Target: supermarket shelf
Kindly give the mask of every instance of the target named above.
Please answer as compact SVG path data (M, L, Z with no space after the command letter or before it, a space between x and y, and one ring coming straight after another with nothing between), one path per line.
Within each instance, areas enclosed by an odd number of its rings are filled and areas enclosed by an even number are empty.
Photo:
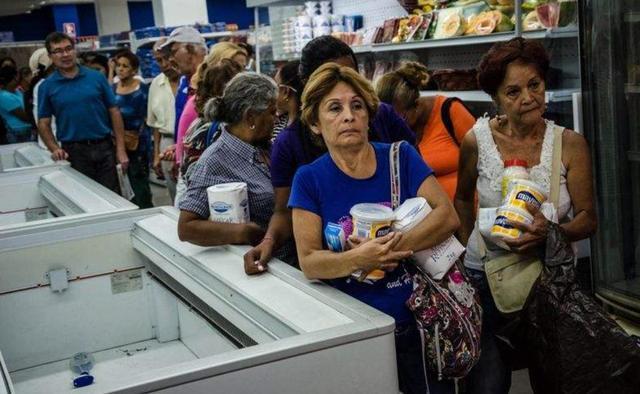
M105 51L113 51L125 49L129 49L128 48L127 46L109 46L105 47L100 47L95 49L89 50L92 51L96 52Z
M359 45L357 46L353 46L351 47L355 54L363 53L368 53L372 52L373 48L372 45Z
M527 31L522 33L522 37L529 39L548 39L571 38L575 38L579 37L579 33L576 26L566 26L568 27L563 27L551 29L538 30L532 31Z
M244 35L249 33L249 30L239 30L235 31L227 31L219 32L203 33L201 34L203 38L212 38L225 37L235 35Z
M515 32L505 32L503 33L496 33L484 36L463 36L441 39L430 39L419 41L400 43L390 43L353 46L354 53L386 52L412 50L460 46L479 45L490 44L498 42L507 41L515 37ZM522 37L529 39L547 39L574 38L578 38L578 30L574 27L569 27L547 30L540 30L523 32Z
M255 7L265 7L282 6L299 5L304 4L304 0L246 0L246 5L248 8Z
M479 90L474 91L422 91L420 96L427 97L438 95L449 97L456 97L468 102L493 102L490 96L484 92ZM546 92L546 102L567 102L572 100L572 94L579 91L576 89L565 89L563 90L550 90Z
M248 34L249 30L238 30L236 31L227 31L217 32L201 33L201 36L206 39L209 38L214 38L225 37L235 35L241 35ZM152 44L164 37L168 36L159 36L157 37L152 37L132 40L136 44L136 48Z
M640 94L640 85L636 84L625 84L625 93L630 94Z
M372 52L378 52L396 51L411 50L433 48L457 46L477 45L495 43L495 42L506 41L514 37L513 32L508 32L506 33L499 33L483 36L464 36L441 39L429 39L421 41L397 43L372 44Z
M478 90L476 91L421 91L421 96L426 97L432 97L438 95L448 97L455 97L459 98L464 101L471 102L491 102L492 100L490 96L482 91Z

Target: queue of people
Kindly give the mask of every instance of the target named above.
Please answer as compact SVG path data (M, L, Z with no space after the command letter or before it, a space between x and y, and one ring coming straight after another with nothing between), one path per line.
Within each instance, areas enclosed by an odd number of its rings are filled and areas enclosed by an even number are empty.
M428 81L427 69L419 63L407 63L372 83L358 73L357 59L350 46L330 36L315 38L304 47L300 60L283 65L273 78L245 70L250 55L244 47L222 42L208 49L197 30L184 26L154 45L153 52L162 72L148 88L135 78L139 60L129 51L115 56L116 83L110 86L104 74L77 64L73 39L55 32L46 39L46 52L52 63L38 62L40 80L34 92L39 134L55 160L68 159L72 166L113 190L117 190L116 163L128 170L139 207L152 206L148 180L150 167L167 180L170 193L180 211L177 233L181 240L204 246L245 243L253 247L244 255L244 271L251 275L266 272L273 256L300 269L309 280L321 280L396 319L396 353L400 390L404 393L455 393L456 381L426 368L423 338L407 302L414 290L413 277L419 273L410 261L416 252L434 247L455 234L467 250L460 260L482 307L481 354L464 381L467 393L508 393L513 365L502 353L498 336L509 321L496 307L484 269L486 261L509 254L523 258L544 249L551 220L558 222L561 233L570 243L590 237L596 227L590 156L585 138L569 129L562 129L558 204L550 214L530 205L531 223L508 223L522 232L521 237L497 243L482 226L478 211L501 206L504 160L525 160L529 178L547 194L551 192L555 122L545 119L545 77L550 65L547 53L539 42L518 38L494 44L478 65L478 83L497 105L499 116L474 118L462 102L440 96L420 97L420 91ZM372 239L355 236L349 210L358 203L374 203L392 206L394 194L402 202L417 197L424 198L432 210L415 228L403 233L392 231ZM247 186L250 223L220 223L210 220L207 187L230 182L244 182ZM0 112L14 139L20 138L26 113L3 102L17 100L18 73L9 65L0 67ZM337 223L344 233L346 242L339 251L329 246L326 229ZM536 392L551 393L536 365L529 365L532 385ZM391 183L392 144L400 141L397 166L398 190ZM356 277L379 269L383 276L371 282Z

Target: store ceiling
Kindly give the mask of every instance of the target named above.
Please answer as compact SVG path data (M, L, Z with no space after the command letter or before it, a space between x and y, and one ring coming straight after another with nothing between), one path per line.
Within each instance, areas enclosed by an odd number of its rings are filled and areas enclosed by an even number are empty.
M0 0L0 16L23 14L31 10L40 8L52 4L64 4L87 3L94 2L90 0Z

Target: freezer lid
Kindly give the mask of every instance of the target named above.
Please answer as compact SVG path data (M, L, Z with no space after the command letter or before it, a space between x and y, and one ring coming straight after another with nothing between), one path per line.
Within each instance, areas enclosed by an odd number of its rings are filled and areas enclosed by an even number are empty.
M235 246L201 247L179 240L177 234L177 210L164 209L162 214L140 220L134 227L132 238L134 248L151 260L153 266L150 270L165 276L165 280L175 280L174 285L183 291L192 293L214 309L219 315L212 318L217 324L229 327L236 339L245 344L262 343L303 334L316 333L328 330L339 333L341 328L349 331L348 327L365 325L378 334L393 330L393 319L370 307L320 282L307 280L301 272L276 259L270 262L268 272L257 276L249 276L244 273L243 255L248 248Z
M11 381L10 376L3 357L0 351L0 394L11 394L15 393Z
M51 154L48 151L41 148L36 144L31 144L26 146L16 149L14 153L14 157L16 162L19 167L38 166L47 165L51 165L55 163L51 158Z
M51 204L55 213L62 216L85 213L95 213L119 210L126 210L137 209L137 206L96 182L71 168L55 168L41 176L38 182L39 189L44 198Z

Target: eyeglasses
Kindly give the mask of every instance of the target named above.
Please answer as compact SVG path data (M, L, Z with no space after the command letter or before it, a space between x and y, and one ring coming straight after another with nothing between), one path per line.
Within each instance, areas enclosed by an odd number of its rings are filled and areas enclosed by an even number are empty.
M288 85L283 84L279 84L278 87L281 88L288 89L294 92L295 93L299 92L294 88Z
M64 48L58 48L54 50L51 51L51 54L56 55L61 55L65 53L71 53L75 51L75 48L72 46L68 46Z

